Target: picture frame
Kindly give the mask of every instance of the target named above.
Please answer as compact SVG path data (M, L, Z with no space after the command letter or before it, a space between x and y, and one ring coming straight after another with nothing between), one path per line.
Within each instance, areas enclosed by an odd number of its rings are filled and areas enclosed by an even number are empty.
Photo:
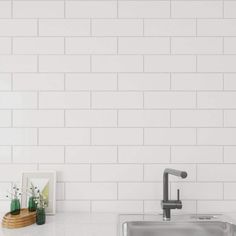
M50 215L54 215L56 212L56 171L33 171L31 172L23 172L22 175L22 189L24 193L22 196L21 200L21 204L23 208L27 208L28 206L28 199L29 197L27 193L26 195L26 190L30 189L31 183L39 189L44 195L47 199L48 203L48 205L45 209L46 214Z

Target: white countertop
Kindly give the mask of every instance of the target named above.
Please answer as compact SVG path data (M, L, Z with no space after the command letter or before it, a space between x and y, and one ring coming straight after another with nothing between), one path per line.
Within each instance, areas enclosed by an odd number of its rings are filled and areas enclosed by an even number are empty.
M125 222L122 220L142 220L144 216L145 216L146 220L157 220L157 221L162 219L161 215L122 215L120 216L116 214L94 213L92 214L86 213L59 213L54 216L47 216L46 224L41 226L35 224L30 226L18 229L8 229L0 228L0 236L118 236L121 222ZM227 219L229 216L230 222L236 224L236 212L231 214L226 214ZM1 218L4 214L0 214ZM179 217L180 215L175 217ZM181 216L184 217L184 215Z
M0 232L0 236L61 236L117 236L117 215L113 214L101 214L99 213L95 214L63 213L59 213L54 216L47 216L46 224L41 226L34 224L34 225L18 229L5 229L1 227Z

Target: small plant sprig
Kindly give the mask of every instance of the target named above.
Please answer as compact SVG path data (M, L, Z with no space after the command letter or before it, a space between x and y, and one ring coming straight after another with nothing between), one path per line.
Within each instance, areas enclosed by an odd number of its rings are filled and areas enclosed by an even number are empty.
M35 198L37 193L37 189L38 189L36 186L35 187L31 181L31 185L28 191L28 192L31 196Z
M21 196L20 190L17 186L15 183L12 189L12 191L8 191L8 194L5 196L11 200L19 200L19 199Z
M35 198L35 203L37 204L37 208L43 208L45 209L48 205L48 204L47 200L42 193L41 193L39 189L38 188L37 195Z

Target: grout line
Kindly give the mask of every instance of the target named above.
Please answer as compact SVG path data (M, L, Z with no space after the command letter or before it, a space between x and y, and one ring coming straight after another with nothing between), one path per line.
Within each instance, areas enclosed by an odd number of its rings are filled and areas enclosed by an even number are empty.
M116 14L117 16L116 17L118 20L119 16L119 0L115 0L117 1L117 7L116 5L117 9L115 10L117 10Z
M67 0L64 0L64 18L67 18L66 13L67 6L66 1Z
M226 164L225 159L225 148L226 147L222 146L222 162Z

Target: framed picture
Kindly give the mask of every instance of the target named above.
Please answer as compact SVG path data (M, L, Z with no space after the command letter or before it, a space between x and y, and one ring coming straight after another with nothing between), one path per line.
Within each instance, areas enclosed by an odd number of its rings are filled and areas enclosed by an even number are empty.
M26 172L22 173L22 186L23 192L24 192L29 189L32 185L36 187L37 187L47 200L48 204L47 208L45 208L46 213L49 214L55 214L56 212L56 172L54 171L38 171L34 172ZM28 194L23 194L22 197L22 207L27 208L28 206L28 198L29 198Z

